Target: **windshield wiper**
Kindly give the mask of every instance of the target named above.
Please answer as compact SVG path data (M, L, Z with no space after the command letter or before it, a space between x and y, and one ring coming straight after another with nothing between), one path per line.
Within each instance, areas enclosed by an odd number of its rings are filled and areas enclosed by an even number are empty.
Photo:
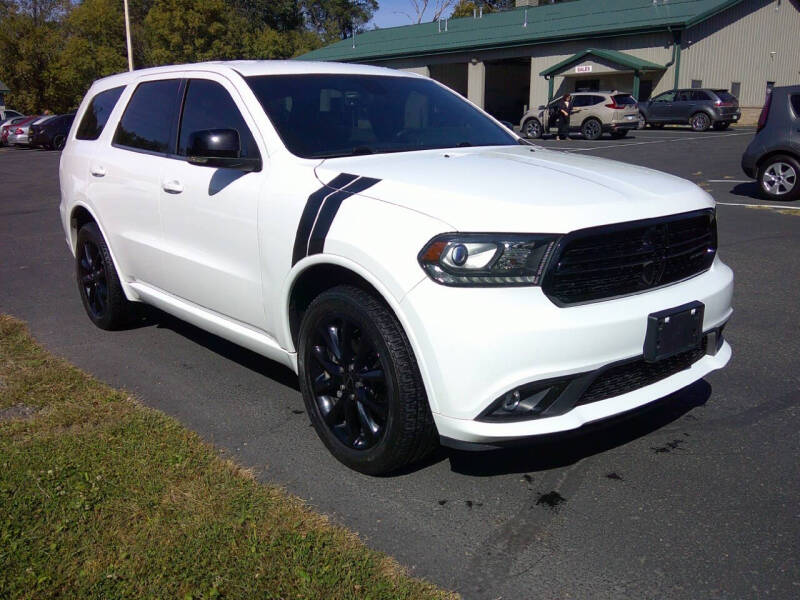
M375 150L368 146L357 146L348 151L346 150L325 153L323 152L314 154L309 158L336 158L340 157L364 155L374 154Z

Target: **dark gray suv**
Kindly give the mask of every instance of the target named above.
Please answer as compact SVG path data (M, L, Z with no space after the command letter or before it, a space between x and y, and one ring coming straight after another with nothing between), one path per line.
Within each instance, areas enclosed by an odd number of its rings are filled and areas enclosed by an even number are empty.
M742 168L749 177L758 178L760 192L769 199L789 201L800 198L800 124L800 85L773 88L767 97L759 118L756 135L745 151L742 158Z
M696 131L705 131L712 127L716 130L724 130L732 123L740 120L741 114L737 98L724 89L693 88L667 91L639 104L641 117L651 127L660 128L667 124L688 124Z

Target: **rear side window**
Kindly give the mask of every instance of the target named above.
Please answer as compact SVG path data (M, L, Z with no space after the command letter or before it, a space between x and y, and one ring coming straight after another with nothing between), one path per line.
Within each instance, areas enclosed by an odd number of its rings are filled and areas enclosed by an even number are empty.
M691 91L690 101L704 101L711 100L710 96L706 92L702 91Z
M631 106L636 104L636 102L632 96L627 94L620 94L612 96L615 104L620 105L626 105Z
M114 144L159 153L168 153L173 128L176 118L178 95L181 83L179 79L168 79L141 83L134 92L121 119L114 136Z
M112 111L125 87L121 86L98 93L91 101L79 125L76 135L76 139L89 140L94 140L98 139L102 132Z
M800 94L793 94L790 99L793 110L796 118L800 118Z
M258 157L259 155L255 141L238 108L225 88L218 83L210 80L195 79L188 82L181 122L178 149L178 154L184 156L188 155L189 138L191 133L202 130L215 129L232 129L237 131L240 137L241 153L243 157Z

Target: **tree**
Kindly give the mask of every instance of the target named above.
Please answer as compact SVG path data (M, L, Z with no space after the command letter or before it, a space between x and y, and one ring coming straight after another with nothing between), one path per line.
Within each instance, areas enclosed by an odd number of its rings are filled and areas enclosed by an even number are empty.
M514 0L459 0L450 16L452 18L464 17L471 16L482 7L484 14L493 12L497 12L512 9L516 6Z
M453 6L456 0L409 0L411 4L412 14L404 13L415 23L420 23L422 22L429 7L432 9L431 17L431 21L436 21L442 18L443 14Z
M307 25L321 37L325 43L340 39L345 39L353 35L354 31L359 32L363 31L364 25L369 22L379 5L377 0L301 0L302 9L307 21Z

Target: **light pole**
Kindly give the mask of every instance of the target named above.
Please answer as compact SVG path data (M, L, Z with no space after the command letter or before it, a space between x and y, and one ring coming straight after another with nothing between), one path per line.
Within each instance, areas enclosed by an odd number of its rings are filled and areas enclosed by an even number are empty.
M130 29L130 23L128 5L128 0L123 0L124 6L125 28L126 33L127 51L129 71L133 71L133 64L132 51Z

